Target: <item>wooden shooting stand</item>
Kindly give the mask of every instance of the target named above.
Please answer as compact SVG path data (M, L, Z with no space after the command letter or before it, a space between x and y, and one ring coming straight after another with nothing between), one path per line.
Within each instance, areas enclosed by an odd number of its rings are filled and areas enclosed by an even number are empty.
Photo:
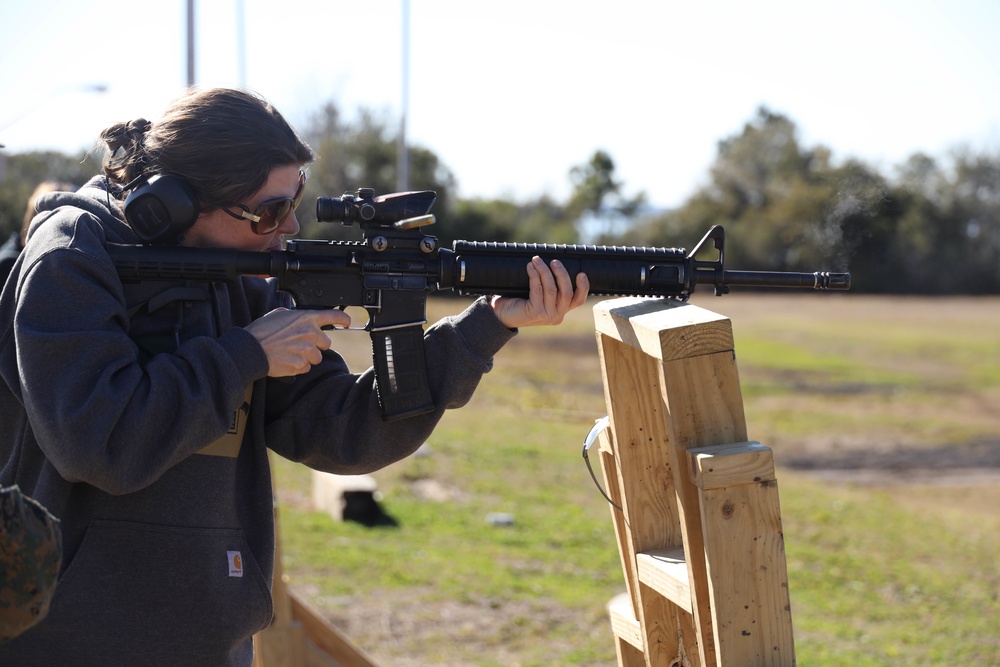
M778 493L771 450L757 442L748 442L730 320L693 305L661 300L626 298L602 302L594 308L610 427L599 438L605 485L609 498L623 509L611 508L628 593L613 600L608 607L620 667L788 667L796 665Z

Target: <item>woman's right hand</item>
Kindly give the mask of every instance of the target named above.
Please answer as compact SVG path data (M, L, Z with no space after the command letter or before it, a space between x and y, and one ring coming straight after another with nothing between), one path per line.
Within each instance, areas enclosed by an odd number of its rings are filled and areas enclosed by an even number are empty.
M347 313L339 309L302 311L278 308L257 319L245 328L257 339L267 356L269 366L268 377L286 377L305 373L322 360L322 351L331 348L331 341L323 327L334 328L347 328L352 320Z

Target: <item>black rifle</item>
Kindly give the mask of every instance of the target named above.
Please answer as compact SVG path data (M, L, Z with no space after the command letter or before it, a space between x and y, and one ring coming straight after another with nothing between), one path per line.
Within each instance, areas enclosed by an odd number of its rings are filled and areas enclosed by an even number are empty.
M785 287L849 290L851 274L739 271L724 269L724 228L714 225L690 253L681 248L624 247L455 241L451 249L441 248L436 237L425 234L423 228L434 221L429 212L437 196L432 190L375 196L373 189L361 189L355 194L317 198L317 220L361 226L362 241L288 240L284 251L259 252L219 249L109 245L108 250L124 282L159 280L228 281L240 275L270 275L278 278L278 288L291 294L298 308L328 308L365 307L370 318L364 329L370 333L379 395L385 421L431 412L434 408L427 381L423 337L428 292L450 289L464 295L528 296L527 262L536 254L548 262L558 258L572 277L581 272L588 274L591 295L669 297L685 301L700 283L713 284L717 296L728 292L730 286ZM695 258L711 241L717 254L712 260Z

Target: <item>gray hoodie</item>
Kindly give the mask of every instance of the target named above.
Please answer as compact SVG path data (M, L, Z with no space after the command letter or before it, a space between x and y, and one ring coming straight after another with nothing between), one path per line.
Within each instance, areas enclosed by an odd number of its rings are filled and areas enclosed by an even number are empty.
M0 486L17 485L61 520L64 544L61 574L47 619L0 648L0 664L23 665L250 665L252 656L251 636L270 622L274 540L272 492L267 450L322 471L350 474L370 472L410 455L426 440L445 409L463 406L492 364L492 357L512 336L483 300L427 329L425 340L429 380L437 412L388 424L381 419L372 370L352 375L341 357L330 350L313 370L289 382L266 378L267 360L257 340L242 327L274 308L292 304L269 280L248 276L232 282L122 284L106 252L105 243L137 243L100 177L74 193L54 193L41 198L30 242L15 264L0 301Z

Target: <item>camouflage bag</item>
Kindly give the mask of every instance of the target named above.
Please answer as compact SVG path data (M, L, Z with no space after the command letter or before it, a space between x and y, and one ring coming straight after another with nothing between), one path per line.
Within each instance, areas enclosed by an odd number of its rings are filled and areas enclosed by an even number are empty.
M0 489L0 643L19 635L46 616L54 591L61 561L62 543L58 521L45 508L30 498L23 496L17 486Z

